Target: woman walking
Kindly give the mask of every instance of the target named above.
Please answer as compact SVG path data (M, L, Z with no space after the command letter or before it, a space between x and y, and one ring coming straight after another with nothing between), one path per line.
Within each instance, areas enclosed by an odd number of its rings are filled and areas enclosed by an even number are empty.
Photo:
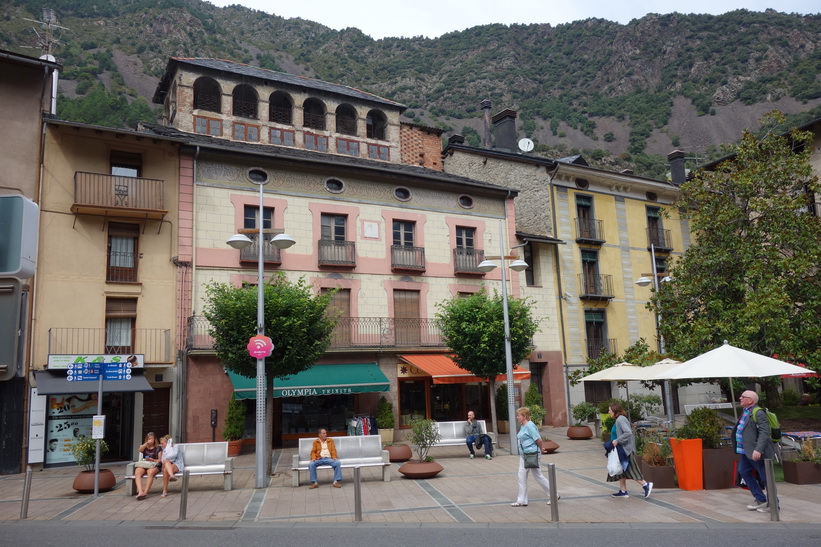
M520 425L520 429L517 435L520 455L518 475L518 491L517 502L511 503L511 507L524 507L528 505L528 489L527 482L528 472L532 472L537 482L543 489L548 498L547 504L550 505L550 484L548 480L542 473L540 466L533 468L524 468L524 454L537 454L537 459L542 452L542 440L537 427L530 419L530 410L526 407L521 407L516 412L516 420ZM557 494L557 500L561 497Z
M620 488L619 492L611 494L615 498L625 498L629 497L626 484L628 478L635 480L643 487L645 498L649 497L654 483L644 481L635 453L635 444L633 432L627 414L620 403L611 403L609 407L609 415L615 419L615 423L612 428L611 435L613 450L620 445L629 460L629 464L623 472L612 477L608 473L607 482L619 482Z

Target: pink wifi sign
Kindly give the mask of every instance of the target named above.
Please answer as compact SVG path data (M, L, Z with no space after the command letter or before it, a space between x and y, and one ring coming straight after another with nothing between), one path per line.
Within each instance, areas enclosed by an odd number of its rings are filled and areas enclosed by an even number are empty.
M265 358L270 356L274 348L272 341L269 337L262 335L257 335L250 338L247 347L250 356L257 359Z

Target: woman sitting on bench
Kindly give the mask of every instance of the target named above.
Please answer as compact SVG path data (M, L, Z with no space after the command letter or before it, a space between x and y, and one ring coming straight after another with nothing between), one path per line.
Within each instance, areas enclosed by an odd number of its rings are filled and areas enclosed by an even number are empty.
M183 453L174 445L173 440L170 435L166 435L161 439L162 453L163 492L160 497L167 497L168 493L168 487L169 481L176 481L175 473L184 471Z

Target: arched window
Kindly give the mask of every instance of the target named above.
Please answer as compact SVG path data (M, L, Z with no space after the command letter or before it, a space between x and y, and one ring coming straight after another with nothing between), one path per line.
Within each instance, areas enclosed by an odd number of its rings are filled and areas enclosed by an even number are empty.
M375 109L368 112L366 121L367 125L367 138L370 138L382 140L386 140L387 126L387 119L384 113L377 109Z
M347 104L341 104L336 111L336 132L341 134L352 135L357 135L357 114L354 108Z
M269 121L289 125L293 125L292 116L293 102L287 93L280 91L276 91L269 97Z
M303 104L303 111L304 127L322 130L326 130L326 125L325 119L326 109L324 103L318 99L312 98L307 98Z
M257 118L258 96L256 91L252 86L245 84L241 84L234 88L233 95L233 115L242 117L255 119Z
M221 111L221 88L217 81L209 77L200 77L195 82L193 87L194 91L194 109L200 109L220 113Z

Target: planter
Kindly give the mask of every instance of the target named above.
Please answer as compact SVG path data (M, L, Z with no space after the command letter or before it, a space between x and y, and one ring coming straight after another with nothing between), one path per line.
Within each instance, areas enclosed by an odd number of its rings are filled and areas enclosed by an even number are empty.
M652 466L641 460L640 463L640 468L644 479L654 484L654 488L676 488L675 471L675 467L671 465L669 466Z
M410 446L401 444L386 445L384 448L389 454L389 462L405 462L411 459L412 453Z
M585 425L580 426L572 426L568 428L567 433L568 438L575 440L580 440L589 439L593 437L593 433L590 427Z
M549 440L542 440L542 454L550 454L556 451L561 446L553 441Z
M228 441L228 457L235 457L240 455L243 440L238 440Z
M497 420L498 433L502 434L510 432L509 431L509 422L506 420Z
M439 464L435 462L427 462L409 461L401 466L398 470L401 473L407 478L412 479L426 479L435 477L438 473L442 471L443 467Z
M75 490L81 493L94 493L94 487L95 472L83 470L77 475L72 486ZM99 478L98 491L104 492L112 489L116 483L116 479L112 471L108 469L99 469Z
M785 460L783 463L784 481L796 484L821 484L821 464L817 464L812 462L803 462L789 461Z
M385 428L383 429L379 429L379 432L381 439L382 444L392 443L394 439L394 428Z
M705 490L725 489L734 487L734 462L737 458L732 448L705 449L702 450L703 474L703 486Z
M676 475L677 475L679 488L683 490L703 490L703 480L702 439L680 439L672 438L670 441L674 459Z

